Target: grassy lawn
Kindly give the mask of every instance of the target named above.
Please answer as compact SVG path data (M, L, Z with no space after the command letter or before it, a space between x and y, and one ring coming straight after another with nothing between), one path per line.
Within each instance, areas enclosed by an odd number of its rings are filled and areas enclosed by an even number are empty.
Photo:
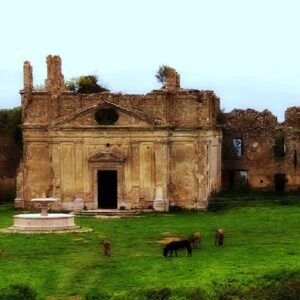
M244 286L251 287L271 276L288 272L300 273L300 227L299 222L300 206L296 205L285 206L272 204L257 205L247 207L237 207L216 212L199 213L191 212L143 215L139 217L116 219L76 218L76 224L94 229L91 233L37 234L33 235L0 233L0 250L4 249L5 255L0 261L0 289L12 283L26 284L36 290L40 299L82 299L90 290L98 290L123 299L130 291L160 288L170 288L173 292L173 299L188 299L179 295L185 290L200 288L212 297L215 288L224 286L239 287ZM203 238L201 250L195 250L192 257L187 257L186 251L180 251L178 258L163 258L162 253L163 245L158 241L170 236L186 238L195 231L201 231ZM12 216L17 213L8 205L0 205L0 229L12 225ZM214 247L214 233L217 228L225 228L225 242L223 247ZM106 237L112 242L112 257L103 257L102 242Z

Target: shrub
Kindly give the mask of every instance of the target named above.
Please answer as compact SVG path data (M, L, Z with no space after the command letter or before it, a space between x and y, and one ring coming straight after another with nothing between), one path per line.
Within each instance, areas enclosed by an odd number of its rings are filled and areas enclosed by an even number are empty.
M102 92L108 91L109 90L105 88L99 84L98 83L98 76L96 75L86 75L88 76L83 76L75 77L70 80L66 82L65 87L67 91L70 91L76 93L82 93L86 94Z
M37 293L30 287L24 284L12 284L0 292L0 300L33 300L37 299Z
M12 109L11 109L8 114L8 117L6 127L12 137L17 145L22 146L23 140L22 135L22 131L20 126L22 123L22 109L21 107L17 107Z
M203 290L199 288L195 288L197 289L193 289L190 293L187 294L186 299L193 300L206 300L207 298L207 297Z
M170 298L171 294L171 289L169 288L160 288L156 289L152 289L146 290L145 295L146 295L146 299L151 300L166 300Z
M85 299L88 300L107 300L111 298L107 293L101 291L95 290L97 289L93 289L91 290L86 294Z
M13 202L15 200L16 196L16 187L14 186L4 189L0 189L0 203L5 202Z
M167 69L170 67L166 65L161 65L158 70L155 76L158 82L165 86L166 82L167 73Z

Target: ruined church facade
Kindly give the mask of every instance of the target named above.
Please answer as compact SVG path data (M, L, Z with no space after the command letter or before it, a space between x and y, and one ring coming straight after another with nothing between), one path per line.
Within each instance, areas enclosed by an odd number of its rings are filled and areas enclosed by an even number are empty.
M23 159L18 170L16 207L31 208L31 199L40 196L55 197L59 199L54 209L70 211L74 209L74 202L79 199L84 202L85 209L139 209L152 208L162 211L168 210L171 205L201 210L207 207L208 198L213 191L219 191L221 187L221 129L215 124L220 108L219 98L211 91L181 89L179 76L174 69L168 67L165 87L143 95L134 95L106 92L90 94L78 94L66 91L61 68L61 59L57 56L47 56L47 78L45 82L45 91L35 91L33 87L32 68L29 62L24 62L24 87L21 91L23 114L23 122L22 126L24 146Z

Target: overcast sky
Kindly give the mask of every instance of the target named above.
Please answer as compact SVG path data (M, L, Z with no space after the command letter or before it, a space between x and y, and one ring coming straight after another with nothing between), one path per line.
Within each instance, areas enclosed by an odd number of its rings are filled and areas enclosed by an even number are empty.
M0 108L9 108L21 105L19 92L23 84L23 61L29 60L33 67L34 84L43 84L46 76L45 58L49 54L61 55L63 72L65 79L80 75L97 74L101 82L113 92L136 93L146 93L160 87L154 76L160 64L166 64L175 68L181 74L181 86L185 88L206 89L214 90L221 99L221 107L228 111L234 108L253 108L261 111L266 108L272 111L282 122L285 108L300 105L300 0L105 0L9 0L0 2L1 49L0 78Z

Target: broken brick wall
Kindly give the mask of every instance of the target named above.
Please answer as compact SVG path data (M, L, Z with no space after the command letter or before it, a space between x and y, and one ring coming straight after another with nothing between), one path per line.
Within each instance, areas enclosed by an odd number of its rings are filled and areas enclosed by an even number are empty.
M237 170L246 171L248 175L248 185L250 189L275 189L275 185L274 178L275 174L284 174L286 183L286 190L295 190L300 188L300 171L298 163L298 155L300 148L297 142L299 135L298 122L299 108L289 108L286 113L286 121L283 123L278 123L276 118L272 113L267 110L260 112L251 109L243 110L235 110L225 114L225 122L223 128L222 161L222 184L224 191L233 187L233 175ZM281 144L282 152L277 152L278 140ZM239 143L241 141L241 149L237 149L235 143Z

